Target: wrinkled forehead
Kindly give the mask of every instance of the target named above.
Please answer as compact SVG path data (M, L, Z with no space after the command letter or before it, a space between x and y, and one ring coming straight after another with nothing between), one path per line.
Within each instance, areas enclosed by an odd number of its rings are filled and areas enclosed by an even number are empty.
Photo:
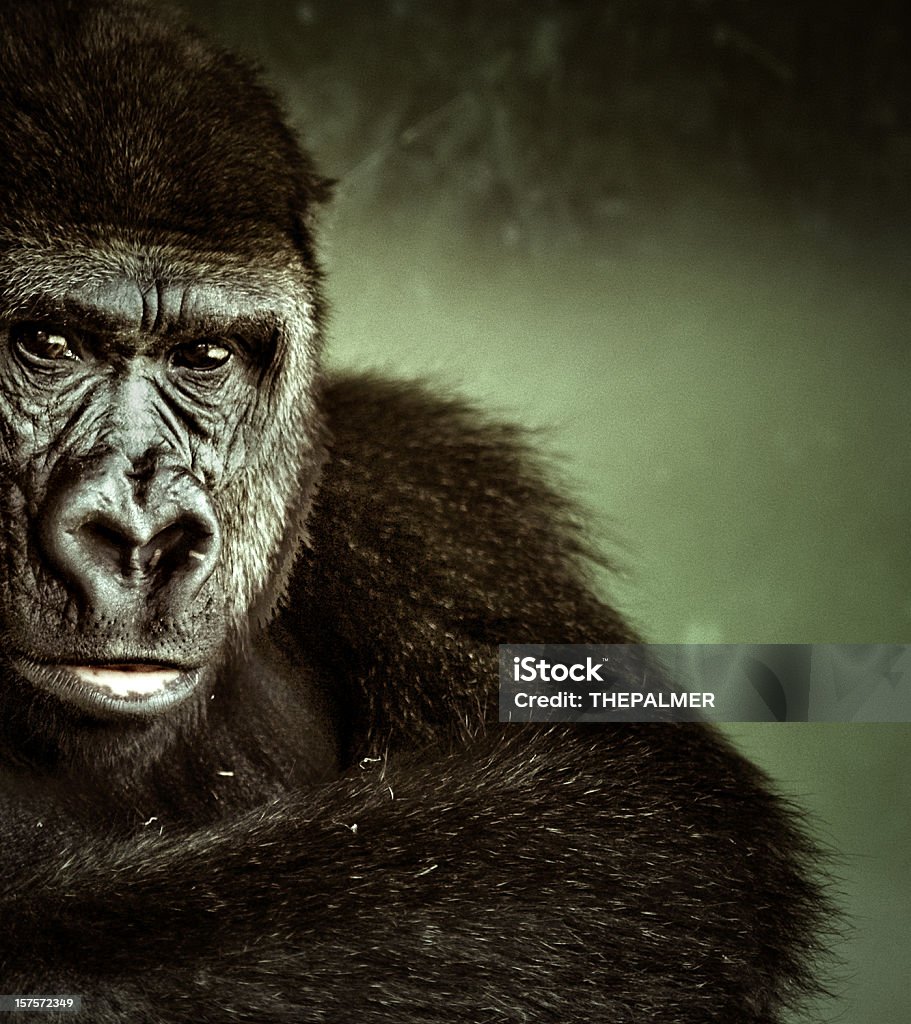
M4 245L0 239L0 293L9 299L45 291L77 290L88 291L104 289L112 281L133 281L143 288L159 285L206 286L222 294L226 305L242 302L259 302L292 308L316 288L314 273L297 250L266 235L247 251L221 250L207 246L204 239L179 238L172 241L145 240L100 229L95 236L83 235L76 229L63 228L43 238L21 238Z
M320 297L314 274L295 250L262 248L259 254L247 256L177 243L143 245L115 238L106 242L10 246L0 250L0 325L22 320L77 326L113 336L122 332L192 332L226 336L236 334L273 339L281 356L300 352L314 358L319 352Z

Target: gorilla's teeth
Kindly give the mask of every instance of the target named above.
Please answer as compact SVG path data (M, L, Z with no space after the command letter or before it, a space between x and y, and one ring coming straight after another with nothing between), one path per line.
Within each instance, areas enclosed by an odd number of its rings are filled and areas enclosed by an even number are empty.
M102 687L116 696L142 695L147 696L161 691L178 679L181 673L178 669L168 667L141 669L124 669L101 666L66 666L67 669L82 681L96 687Z

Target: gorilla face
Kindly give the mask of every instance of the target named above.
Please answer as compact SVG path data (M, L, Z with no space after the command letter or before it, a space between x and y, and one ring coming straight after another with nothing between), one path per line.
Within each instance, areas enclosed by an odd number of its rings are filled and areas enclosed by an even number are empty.
M2 527L9 546L0 570L0 613L12 666L27 680L87 710L107 714L156 713L187 696L255 607L259 618L268 615L284 572L283 554L296 546L320 457L317 425L310 416L316 362L304 275L259 269L255 291L246 283L243 268L226 261L198 273L198 256L109 246L73 258L22 252L5 254L0 386ZM302 302L284 299L297 291Z
M284 129L278 111L257 92L256 117L243 118L253 85L248 68L204 50L176 80L165 75L143 9L97 5L80 12L63 5L27 15L48 18L49 48L15 46L16 13L3 28L18 67L6 66L0 87L0 131L9 142L0 177L0 521L7 548L0 566L0 626L7 665L26 689L93 717L156 715L191 696L250 630L269 619L297 549L323 456L316 406L321 298L306 225L322 187ZM119 90L96 96L98 65L130 68L115 77ZM193 53L193 39L183 34L161 41Z

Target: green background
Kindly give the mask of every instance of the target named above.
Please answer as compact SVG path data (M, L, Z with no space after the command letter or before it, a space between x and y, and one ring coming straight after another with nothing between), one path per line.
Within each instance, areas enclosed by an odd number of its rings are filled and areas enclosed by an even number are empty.
M661 642L911 642L909 315L911 140L907 36L898 4L782 5L782 14L734 2L472 4L199 2L184 5L225 39L260 57L326 172L340 178L337 200L324 216L324 250L333 308L329 339L333 364L426 378L538 429L561 478L589 509L594 536L612 564L601 585L649 639ZM837 889L849 917L832 985L839 998L818 1006L821 1016L847 1024L886 1024L911 1018L907 976L911 939L911 793L907 726L762 724L728 727L742 748L809 809L820 836L836 851Z

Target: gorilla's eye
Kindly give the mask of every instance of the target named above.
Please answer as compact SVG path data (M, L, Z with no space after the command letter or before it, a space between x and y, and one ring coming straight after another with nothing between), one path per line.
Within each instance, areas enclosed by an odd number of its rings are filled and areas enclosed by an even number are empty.
M217 342L207 341L201 341L181 345L174 349L171 355L172 364L179 367L203 371L216 369L224 365L231 357L232 353L230 349L224 345Z
M78 359L78 354L74 351L69 337L58 330L47 326L26 324L15 327L11 332L12 340L17 350L30 361L43 363Z

